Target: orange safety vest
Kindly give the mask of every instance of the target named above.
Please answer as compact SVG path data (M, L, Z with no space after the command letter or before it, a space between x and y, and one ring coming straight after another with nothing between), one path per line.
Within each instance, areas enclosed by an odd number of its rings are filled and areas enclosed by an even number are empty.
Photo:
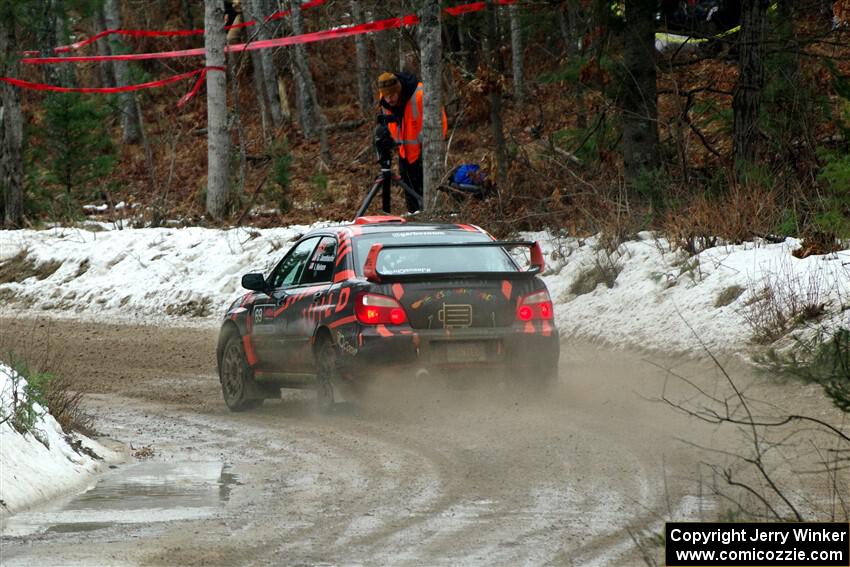
M409 163L417 162L421 154L423 115L423 102L424 88L421 81L414 92L406 103L401 125L394 123L388 125L393 138L399 146L399 156ZM447 120L444 108L442 111L443 137L447 136ZM390 114L389 109L383 108L384 114Z

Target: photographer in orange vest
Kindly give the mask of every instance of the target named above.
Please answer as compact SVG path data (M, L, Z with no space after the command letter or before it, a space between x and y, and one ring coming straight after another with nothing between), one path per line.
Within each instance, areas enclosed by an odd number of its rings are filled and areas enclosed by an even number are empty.
M380 108L385 115L392 115L395 120L388 124L389 130L399 149L399 173L402 180L414 190L421 198L423 193L422 145L423 103L424 88L415 75L405 72L397 73L385 72L380 75L377 82L380 93ZM405 192L405 196L408 212L413 213L419 208L416 200ZM447 123L444 109L442 115L444 138L447 133Z

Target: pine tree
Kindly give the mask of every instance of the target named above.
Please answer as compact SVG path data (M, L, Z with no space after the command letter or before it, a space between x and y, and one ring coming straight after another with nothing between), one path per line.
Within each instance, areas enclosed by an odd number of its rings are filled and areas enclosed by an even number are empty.
M67 216L74 216L73 203L81 199L90 199L100 194L102 186L117 162L115 147L105 126L109 112L102 99L77 93L55 93L46 97L44 103L45 114L43 127L35 133L39 143L33 163L42 163L45 168L42 173L46 186L63 189Z

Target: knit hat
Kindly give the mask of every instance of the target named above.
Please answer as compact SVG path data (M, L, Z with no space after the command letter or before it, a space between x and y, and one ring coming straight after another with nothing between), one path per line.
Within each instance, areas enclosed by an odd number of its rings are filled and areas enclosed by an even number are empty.
M379 77L377 83L380 92L380 96L384 97L400 93L402 87L395 74L388 72L384 72Z

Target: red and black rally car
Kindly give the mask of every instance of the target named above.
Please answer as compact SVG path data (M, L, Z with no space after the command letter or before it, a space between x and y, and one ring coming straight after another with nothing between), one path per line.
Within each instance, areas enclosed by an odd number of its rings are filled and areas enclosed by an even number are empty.
M556 380L560 341L553 317L553 305L545 284L537 275L543 268L543 257L537 242L497 241L481 229L472 225L408 223L400 217L360 217L352 224L311 230L298 240L267 277L257 273L243 275L242 286L252 291L230 305L221 329L217 351L218 368L225 402L235 412L259 406L265 398L278 397L280 387L316 388L320 406L329 407L341 388L365 384L378 369L448 374L463 369L483 369L489 377L499 371L505 379L543 384ZM521 246L530 249L530 268L523 270L508 250Z

